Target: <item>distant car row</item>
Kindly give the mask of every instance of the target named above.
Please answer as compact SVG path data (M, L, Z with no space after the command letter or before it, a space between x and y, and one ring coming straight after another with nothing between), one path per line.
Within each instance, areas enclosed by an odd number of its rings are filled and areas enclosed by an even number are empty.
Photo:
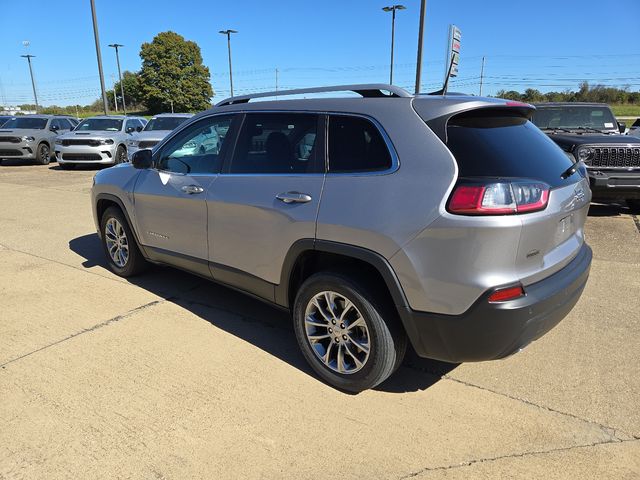
M124 162L138 149L151 148L192 114L161 114L155 116L149 121L142 117L126 116L101 116L91 117L79 122L73 117L61 115L33 115L9 117L0 117L0 162L5 158L29 160L45 165L56 159L61 168L69 169L81 164L113 165Z

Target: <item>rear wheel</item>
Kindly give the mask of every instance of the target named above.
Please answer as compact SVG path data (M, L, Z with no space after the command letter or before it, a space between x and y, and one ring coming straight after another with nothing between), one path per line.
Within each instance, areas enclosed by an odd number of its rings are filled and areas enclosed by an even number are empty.
M109 207L104 213L101 220L101 229L103 249L104 249L110 269L116 274L122 277L128 277L136 275L145 269L148 265L141 253L138 247L130 227L125 217L119 208L115 207Z
M295 301L293 312L294 327L298 343L306 360L320 377L333 386L346 391L357 392L374 387L389 377L400 363L405 354L407 342L406 335L400 326L397 319L386 310L384 305L380 305L363 284L349 277L334 273L317 273L308 278L300 288Z
M48 145L44 143L40 143L37 148L36 153L36 159L38 163L42 165L46 165L50 163L50 150Z

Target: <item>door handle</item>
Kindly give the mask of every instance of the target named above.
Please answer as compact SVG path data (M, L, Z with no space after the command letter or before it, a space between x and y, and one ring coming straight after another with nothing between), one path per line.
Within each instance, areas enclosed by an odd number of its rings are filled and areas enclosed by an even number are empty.
M181 189L182 191L188 194L198 194L204 192L204 190L202 187L195 185L185 185L187 186L182 186Z
M307 194L298 192L284 192L276 195L276 199L288 204L293 203L306 203L312 200L311 196Z

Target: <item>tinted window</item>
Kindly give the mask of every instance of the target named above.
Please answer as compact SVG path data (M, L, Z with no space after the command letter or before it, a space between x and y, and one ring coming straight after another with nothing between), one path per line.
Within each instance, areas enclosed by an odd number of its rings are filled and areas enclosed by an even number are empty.
M174 129L188 119L187 117L155 117L150 120L145 127L145 131L162 130L172 130Z
M47 122L46 118L15 117L14 117L11 117L3 126L3 128L24 129L42 129L46 128Z
M231 125L232 116L217 116L201 120L179 134L163 148L159 169L178 173L189 174L214 173L219 172L221 164L221 154L225 141L227 133Z
M77 123L72 120L73 119L65 119L60 120L64 122L68 125L65 128L73 129Z
M617 128L617 124L610 109L606 107L590 106L562 106L554 107L538 106L532 117L532 122L541 129L550 128L550 129L557 128L576 129L582 127L598 129L613 129Z
M119 119L95 118L90 118L81 122L75 130L82 131L90 130L99 131L120 131L122 127L123 120Z
M324 171L318 161L319 156L315 148L317 133L318 116L313 114L288 113L284 114L257 114L246 114L228 173L262 173L266 174L283 173L314 173Z
M125 131L129 131L129 129L133 129L134 132L135 130L139 125L138 121L134 119L126 120Z
M329 172L363 172L390 169L392 164L391 156L379 131L371 122L363 118L346 116L330 116L329 123Z
M575 175L564 181L560 176L573 164L562 150L540 130L525 118L505 116L490 116L470 114L469 115L454 117L449 123L447 131L448 138L447 144L459 164L459 177L515 177L541 180L553 187L575 182L579 176Z

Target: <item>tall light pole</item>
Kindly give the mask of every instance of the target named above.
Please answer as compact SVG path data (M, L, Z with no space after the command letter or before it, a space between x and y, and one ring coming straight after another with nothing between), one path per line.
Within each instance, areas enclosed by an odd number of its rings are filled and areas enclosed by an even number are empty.
M388 12L392 12L392 18L391 41L391 49L390 72L390 77L389 84L393 84L393 75L394 53L394 47L395 25L396 10L403 10L407 8L403 5L396 4L398 5L387 6L382 8L383 11Z
M22 55L20 56L27 59L29 68L32 85L35 103L36 111L37 114L39 107L36 89L31 62L31 58L32 58L36 57L33 55L28 54L26 55Z
M223 30L219 31L219 33L227 36L228 46L228 53L229 69L230 85L230 89L231 97L234 97L233 90L232 63L231 51L230 40L230 35L234 33L238 33L237 31L230 29L226 29L228 30Z
M116 44L109 44L108 46L113 48L115 49L118 71L119 79L122 98L122 101L123 111L126 116L126 105L123 85L120 65L119 60L119 47L123 47L125 45L114 43Z
M95 0L90 0L93 24L94 35L96 50L98 67L100 80L102 97L103 103L104 114L107 115L108 113L108 108L106 92L103 72L98 30L96 14L95 7Z
M421 0L421 4L419 26L419 35L417 53L416 81L415 88L415 93L417 96L420 92L421 73L422 63L422 52L424 33L424 26L426 11L426 0Z

